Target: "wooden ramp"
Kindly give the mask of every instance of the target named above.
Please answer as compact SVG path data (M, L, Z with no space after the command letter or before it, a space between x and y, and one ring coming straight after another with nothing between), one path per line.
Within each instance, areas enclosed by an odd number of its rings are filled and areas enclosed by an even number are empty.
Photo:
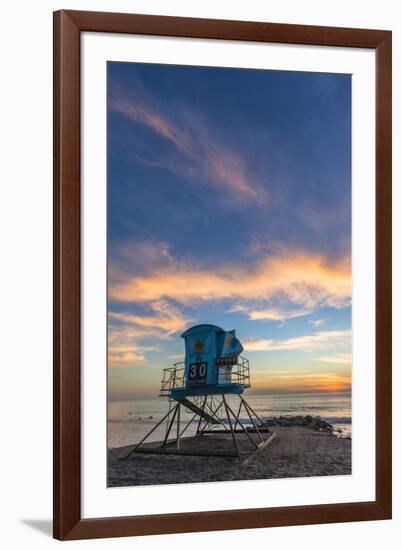
M276 433L272 433L272 435L268 438L259 444L257 449L243 461L242 462L243 465L247 465L258 453L260 450L266 448L276 437Z
M186 398L183 398L177 401L206 421L212 424L220 424L220 422L214 418L209 414L199 407L194 403Z

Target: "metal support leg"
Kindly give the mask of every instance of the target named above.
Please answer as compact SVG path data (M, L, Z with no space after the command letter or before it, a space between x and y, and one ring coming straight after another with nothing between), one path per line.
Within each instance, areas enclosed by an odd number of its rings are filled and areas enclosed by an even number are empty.
M226 412L232 437L233 442L236 450L236 452L240 462L241 462L240 452L238 446L230 417L229 411L224 394L222 394L222 397Z
M253 445L257 448L258 448L258 446L245 427L239 422L239 424L241 428L247 436ZM228 410L230 411L233 416L234 416L234 414L232 410L229 406L230 405L226 405Z
M264 440L255 422L250 413L247 402L241 398L242 401L249 417L262 443Z
M164 447L166 445L168 438L170 432L174 421L176 416L179 403L173 409L174 412L170 423L163 442L161 446L162 447Z
M240 397L240 403L236 418L236 421L234 427L234 429L235 431L238 423L241 424L239 420L240 412L241 412L242 402Z
M169 403L169 414L172 408L172 401L169 397L168 401ZM169 423L169 417L167 417L166 420L166 430L167 430Z
M217 416L217 414L223 403L222 400L214 410L207 402L207 406L210 410L212 414L210 419L211 421L214 417L221 425L222 423Z
M181 437L182 437L184 433L191 424L197 415L197 413L195 413L192 417L187 423L183 430L181 431L180 436Z
M240 398L244 401L245 405L249 408L256 418L260 423L261 424L263 424L263 422L261 418L257 415L249 403L248 403L242 398Z
M202 418L202 416L201 414L199 420L196 433L196 438L199 435ZM207 400L207 396L205 396L204 399L202 409L202 414L204 413L205 405Z
M177 423L176 442L176 448L179 449L180 449L180 403L178 404Z
M174 409L169 409L168 413L157 423L151 431L147 433L143 439L125 456L120 459L121 460L127 459L139 446L143 444L146 440L169 416Z
M215 410L215 411L207 404L208 407L211 411L212 412L211 419L215 418L217 413L223 404L223 402L221 402ZM200 432L201 436L205 431L206 429L210 422L211 421L207 421ZM219 424L222 425L227 431L227 427L218 419Z

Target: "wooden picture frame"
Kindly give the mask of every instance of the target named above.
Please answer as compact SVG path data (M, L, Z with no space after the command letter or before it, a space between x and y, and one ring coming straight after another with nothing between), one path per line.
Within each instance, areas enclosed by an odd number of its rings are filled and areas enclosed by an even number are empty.
M392 506L391 469L391 249L391 96L392 36L390 31L355 29L219 20L62 10L54 13L54 537L62 540L251 528L324 523L390 519ZM80 34L84 32L120 33L309 45L318 45L375 49L376 63L376 359L376 501L268 508L89 519L81 519L81 494L80 443L81 435L80 382L80 320L81 316L80 285L81 253L80 206Z

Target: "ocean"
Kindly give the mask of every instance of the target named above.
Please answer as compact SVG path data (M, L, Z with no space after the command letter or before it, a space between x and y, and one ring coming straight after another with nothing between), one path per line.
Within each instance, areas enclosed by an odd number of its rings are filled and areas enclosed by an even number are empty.
M262 420L274 416L288 416L305 415L318 416L332 424L337 431L340 437L352 437L351 410L351 394L332 392L253 395L246 392L243 396ZM168 411L169 405L167 398L151 398L147 400L137 399L130 401L110 401L108 405L108 448L114 448L137 443L149 432ZM151 436L147 441L157 441L161 439L165 426L164 422ZM183 414L181 425L183 426L192 418L192 413ZM187 430L186 435L190 435L197 428L195 420Z

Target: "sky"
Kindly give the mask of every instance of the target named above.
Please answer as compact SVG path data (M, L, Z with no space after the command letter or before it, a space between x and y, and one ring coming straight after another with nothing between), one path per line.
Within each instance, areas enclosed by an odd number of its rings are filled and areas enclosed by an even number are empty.
M158 396L162 369L183 359L184 342L179 335L189 327L201 323L217 324L226 330L235 329L250 362L252 393L350 391L351 383L351 75L108 62L108 399L121 400Z

